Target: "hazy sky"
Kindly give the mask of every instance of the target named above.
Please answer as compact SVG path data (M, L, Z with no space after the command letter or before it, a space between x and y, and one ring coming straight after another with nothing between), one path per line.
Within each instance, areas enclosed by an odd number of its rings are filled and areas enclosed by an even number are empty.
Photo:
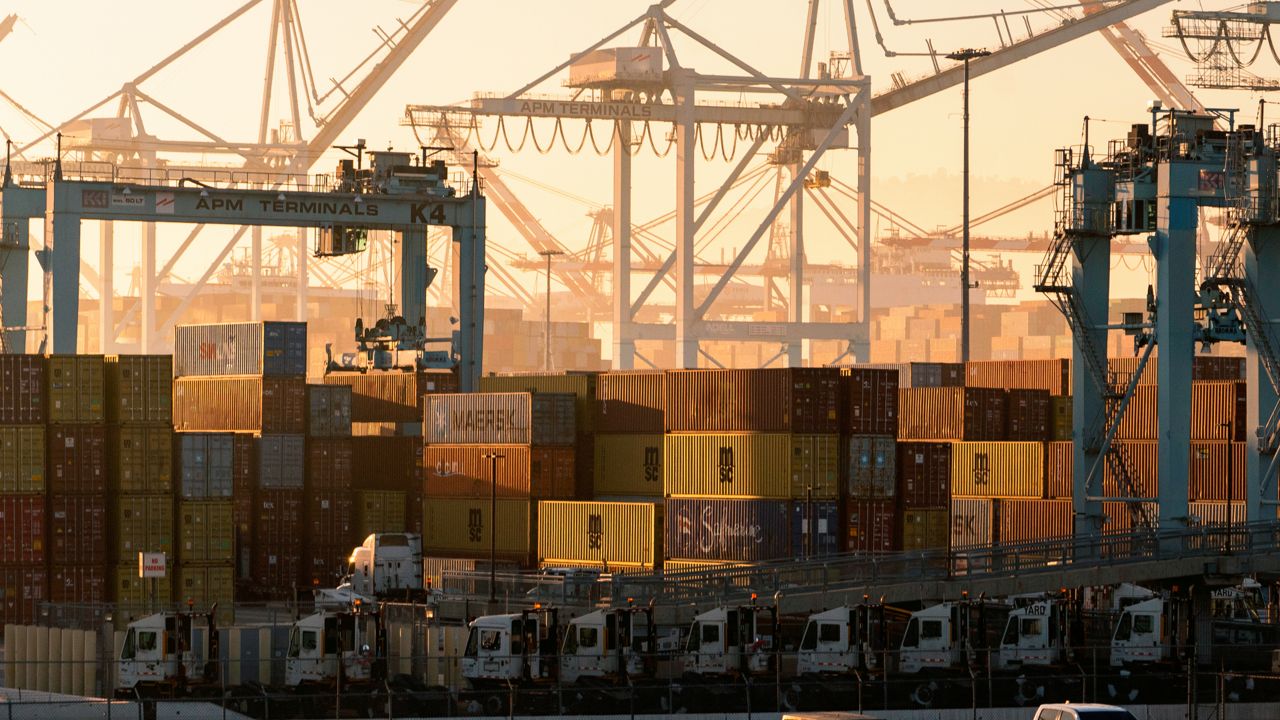
M1095 117L1094 138L1121 136L1131 122L1141 122L1151 93L1109 46L1096 34L974 81L974 210L980 213L1051 182L1053 148L1080 142L1082 116ZM478 91L511 91L645 10L646 3L626 0L461 0L347 132L346 138L366 137L373 147L414 147L411 133L399 124L406 103L455 103ZM11 0L3 9L24 19L0 45L0 60L7 69L1 89L48 121L60 121L107 95L241 5L237 2ZM959 223L960 91L953 89L875 119L873 169L880 200L924 227ZM143 84L141 89L224 137L255 140L270 2L264 1L185 59ZM887 88L891 72L913 76L932 71L928 58L886 57L875 41L868 6L873 8L889 49L900 52L921 52L929 39L940 52L968 46L995 48L1000 42L991 19L894 26L885 10L908 19L1028 8L1021 0L855 0L865 69L877 89ZM676 0L671 14L768 74L797 75L805 0ZM370 27L390 28L416 6L407 0L300 0L314 76L322 94L378 41ZM607 158L496 151L503 167L598 203L609 202ZM589 207L515 180L511 183L548 227L573 248L585 244ZM669 210L673 185L671 160L643 159L637 162L636 220ZM1156 44L1176 75L1187 76L1192 65L1160 35L1174 8L1226 7L1228 3L1171 2L1130 22ZM1004 236L1044 231L1051 226L1050 205L1042 203L987 229ZM852 262L846 247L821 225L815 210L807 226L812 259ZM819 59L844 46L842 12L835 1L825 0L817 40ZM1246 92L1196 91L1208 105L1241 107L1251 122L1258 97ZM37 132L8 107L0 113L0 126L17 141L33 138ZM853 151L829 155L820 166L852 181ZM701 164L699 191L711 190L728 166L719 162ZM527 248L501 220L495 220L490 235L520 251ZM687 63L713 73L724 69L690 48ZM721 244L736 248L752 227L743 221ZM164 137L177 132L155 114L148 131ZM1263 75L1280 76L1273 60L1265 56L1253 70ZM199 258L178 268L186 278L199 274ZM1038 29L1057 21L1038 13L1027 18ZM1008 19L1018 39L1027 33L1021 16ZM563 93L558 77L539 90ZM289 112L279 103L271 112L273 122Z

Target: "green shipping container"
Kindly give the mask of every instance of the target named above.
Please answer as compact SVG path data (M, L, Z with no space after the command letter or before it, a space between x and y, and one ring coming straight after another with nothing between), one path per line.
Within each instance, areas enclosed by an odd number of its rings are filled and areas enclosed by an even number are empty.
M153 423L172 424L173 361L171 355L112 355L105 358L106 382L106 411L108 422L116 424L141 423Z
M905 551L947 550L950 538L950 513L948 508L936 508L934 509L907 509L903 511L902 524L903 539L901 548Z
M526 567L531 566L536 547L535 514L536 502L525 500L499 499L497 503L498 521L492 522L490 498L426 498L423 508L423 552L428 556L489 558L491 532L496 529L496 556L498 560L512 561Z
M41 494L45 492L45 428L41 426L12 426L0 428L0 494Z
M184 605L190 603L194 608L207 610L216 604L218 608L216 618L220 624L230 624L234 617L234 568L231 563L205 564L194 564L183 562L177 569L177 583L175 600Z
M599 496L650 497L661 498L663 493L663 463L664 443L662 434L597 434L594 438L594 495Z
M365 490L356 492L356 502L355 506L356 518L355 526L356 530L355 544L362 542L370 534L386 532L404 532L406 528L406 511L407 493L402 491L387 491Z
M126 494L171 494L173 486L173 433L170 426L125 425L110 427L108 453L111 465L111 473L108 480L109 488L113 491Z
M1050 402L1050 441L1072 441L1073 403L1073 396L1052 396Z
M147 608L153 607L152 600L159 605L165 605L172 601L172 574L162 578L146 579L138 577L139 568L136 558L132 563L121 563L112 572L113 601L123 606L122 610L126 615L139 616L145 614Z
M105 421L105 361L102 355L51 355L48 359L49 412L48 423L100 423Z
M666 435L664 439L664 494L668 496L699 497L790 499L831 499L839 496L839 436L832 434L815 435L782 433L684 433Z
M234 554L233 500L219 501L183 501L178 504L178 515L180 546L178 550L179 558L184 564L189 563L232 562Z
M118 496L114 516L114 545L116 561L121 564L136 563L138 552L164 552L171 560L174 556L174 507L172 495L150 495L146 496Z

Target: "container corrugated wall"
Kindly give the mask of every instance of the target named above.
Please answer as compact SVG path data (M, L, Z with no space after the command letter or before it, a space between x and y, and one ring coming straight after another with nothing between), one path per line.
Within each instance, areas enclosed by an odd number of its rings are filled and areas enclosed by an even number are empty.
M1004 439L1014 441L1032 441L1041 442L1049 439L1051 417L1050 394L1044 390L1026 389L1012 389L1007 391L1006 410L1007 421Z
M242 322L201 325L179 325L175 328L174 377L230 375L304 376L306 372L307 350L306 322Z
M1201 442L1191 444L1190 472L1188 496L1191 501L1233 501L1246 499L1247 457L1247 444L1242 442L1230 443L1230 451L1226 442ZM1230 489L1227 484L1227 477L1231 478Z
M1006 417L1006 395L1003 390L978 388L913 388L900 390L899 422L897 435L899 439L926 440L962 440L977 441L1001 439L1005 431Z
M1228 514L1228 503L1224 501L1199 501L1189 503L1188 510L1189 514L1194 521L1188 524L1202 526L1214 526L1225 525L1228 521L1234 524L1244 523L1246 518L1246 503L1242 501L1231 501L1230 510Z
M113 355L106 358L107 420L115 424L136 423L172 423L173 362L171 355Z
M710 498L667 498L665 512L666 524L665 551L667 558L678 559L739 561L750 562L790 557L790 521L791 505L790 501Z
M228 564L201 565L181 563L177 571L177 585L175 592L179 601L194 601L195 606L210 607L216 602L219 606L219 622L227 622L233 606L234 594L234 568Z
M131 565L123 564L113 569L111 575L111 588L115 602L125 606L141 608L149 602L152 596L151 579L139 578L136 558ZM156 579L156 599L163 604L173 598L173 577L176 573L176 569L165 577Z
M560 563L577 566L589 565L613 569L653 569L661 567L663 531L662 503L592 502L568 502L546 501L538 503L538 561L549 566Z
M1017 543L1072 536L1074 527L1072 503L1068 500L1034 500L1004 499L999 501L999 523L998 542L1003 543Z
M1071 391L1071 361L1067 359L1050 359L1046 360L1009 360L971 361L965 365L966 385L973 387L1008 389L1040 389L1054 395L1069 395Z
M44 426L9 426L0 428L0 494L22 494L43 493L46 488L46 434Z
M108 435L108 455L112 470L113 491L130 494L147 494L170 493L173 489L173 470L175 466L173 432L168 426L124 425L110 427Z
M723 434L670 434L664 437L664 494L671 496L709 496L748 498L834 497L838 496L838 435L796 435L785 433L727 433Z
M1073 400L1071 396L1052 396L1050 402L1050 441L1071 441L1073 428Z
M869 553L890 552L900 549L899 513L895 502L888 500L849 500L845 507L845 551Z
M74 424L70 425L50 425L47 434L47 444L49 474L47 479L49 491L55 494L105 494L107 487L106 428L100 424Z
M424 427L426 444L572 445L576 442L575 397L567 394L494 393L442 394L428 396Z
M264 597L278 597L290 593L302 576L303 548L306 536L304 491L300 489L265 489L255 493L254 506L255 521L250 559L250 576L257 592Z
M107 537L108 519L106 499L103 495L54 495L49 498L47 520L49 539L48 555L51 566L64 565L101 565L107 562L110 548Z
M345 385L352 388L352 403L351 418L354 423L414 423L421 422L425 407L423 399L427 394L446 393L456 393L458 389L457 374L450 372L431 372L371 371L366 373L354 372L338 372L325 375L322 381L329 385Z
M596 496L663 497L663 468L664 442L662 434L608 434L596 433L594 440L594 492Z
M231 562L234 558L234 527L231 501L183 501L178 504L177 519L179 530L179 558L182 563L197 562Z
M798 501L793 503L791 524L792 534L791 542L793 555L800 558L829 556L840 552L842 537L840 515L840 504L835 501Z
M182 433L176 435L177 450L175 454L179 464L179 478L181 497L188 499L223 498L232 496L235 463L234 436L229 433Z
M856 367L842 369L841 373L847 401L843 431L853 434L882 435L893 435L897 432L900 409L899 389L900 385L899 372L890 370Z
M45 359L40 355L0 354L0 425L28 425L45 423L47 418L46 394L47 390L47 370Z
M22 565L43 566L46 559L45 534L46 524L46 501L44 495L0 495L0 565Z
M1227 357L1196 355L1192 359L1193 380L1218 381L1245 380L1245 359L1241 357ZM1127 382L1127 376L1136 371L1139 359L1135 357L1109 358L1108 365L1110 370L1119 373L1121 382ZM1149 360L1139 381L1140 385L1155 385L1157 381L1159 356L1153 356Z
M481 376L478 390L483 393L528 392L538 394L572 394L575 398L575 415L579 431L587 432L592 430L597 382L597 373L573 372L561 374L514 374Z
M352 433L352 391L349 386L320 384L308 384L306 388L307 394L307 410L308 414L307 433L314 437L349 437Z
M848 481L844 493L853 498L864 499L882 499L897 496L897 453L896 442L893 437L853 436L846 440L845 471Z
M263 489L302 489L307 475L307 440L305 436L297 434L265 434L255 438L257 465L258 486Z
M1069 441L1054 441L1046 444L1046 497L1050 499L1060 499L1071 498L1073 494L1073 488L1074 444Z
M358 490L422 491L424 474L422 457L423 446L420 438L367 436L351 438L353 468L359 468L358 472L353 472L353 485Z
M134 496L123 496L117 499L114 514L114 537L113 546L115 562L122 565L132 563L136 574L138 552L164 552L171 561L174 557L174 529L175 513L173 497L166 495Z
M428 445L424 450L425 481L424 490L429 497L482 497L490 494L493 463L485 454L496 453L502 456L496 460L498 496L507 498L573 499L575 491L575 451L569 447L533 447L517 445Z
M371 534L387 532L406 532L406 493L401 491L363 490L355 493L355 534L353 539L362 539Z
M1245 383L1226 381L1195 381L1192 387L1191 440L1227 440L1224 424L1232 423L1236 431L1235 441L1245 441L1246 407ZM1117 432L1117 438L1125 440L1157 440L1158 418L1157 387L1153 385L1143 385L1138 387L1126 410Z
M840 376L838 370L821 368L788 368L749 370L674 370L667 373L664 390L665 424L667 432L733 432L738 431L824 433L840 432Z
M997 513L995 500L972 498L953 498L951 502L950 546L953 551L990 544L997 541Z
M7 589L0 601L0 619L7 624L33 624L37 621L39 605L47 601L48 576L43 566L11 567L0 567L0 586Z
M48 384L49 392L48 419L50 423L100 423L106 420L105 393L106 385L104 356L98 355L51 355L48 359Z
M184 377L176 380L174 387L174 426L176 430L189 432L212 431L232 431L278 433L305 433L307 422L306 406L307 394L305 380L301 378L275 377Z
M595 430L599 433L661 433L664 429L664 373L660 371L625 371L600 374L596 381Z
M951 442L902 442L897 444L897 470L899 477L899 495L904 508L946 508L951 498Z
M956 496L1042 498L1045 492L1044 473L1044 444L1031 442L957 442L952 445L952 459L951 492Z
M107 602L107 586L109 571L107 567L92 565L55 565L50 567L49 578L49 598L51 603L90 603L94 604Z
M902 549L905 551L946 550L950 540L950 512L948 508L904 509L902 513Z
M497 556L499 560L513 561L525 566L530 565L536 552L536 502L524 500L500 499L497 504L498 517L496 524L491 517L490 498L428 498L424 503L423 532L423 554L447 557L462 557L489 558L490 532L496 528Z
M905 362L901 363L877 363L860 365L859 368L896 370L899 374L899 388L921 387L961 387L965 385L965 368L963 363L919 362Z
M312 491L334 492L345 494L352 490L354 483L353 451L350 438L309 438L305 444L306 464L306 487Z

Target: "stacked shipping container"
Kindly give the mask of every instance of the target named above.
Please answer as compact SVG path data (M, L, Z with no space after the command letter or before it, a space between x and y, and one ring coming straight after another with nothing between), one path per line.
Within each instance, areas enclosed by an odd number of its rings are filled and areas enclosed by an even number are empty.
M899 549L901 516L897 483L897 443L900 379L904 373L910 376L912 387L939 386L954 379L956 369L941 365L916 364L905 368L889 369L855 367L844 370L842 379L847 397L842 430L841 475L845 480L842 522L832 522L833 526L844 526L842 550L850 552L885 552ZM820 516L817 520L819 531L822 521Z
M38 604L47 600L48 590L45 528L46 518L46 400L47 366L41 356L4 354L0 358L0 586L4 591L0 598L0 621L7 623L33 623L36 616Z
M356 541L355 528L354 476L351 409L353 396L351 388L338 385L308 385L308 408L305 444L306 469L304 496L306 538L302 567L305 586L335 587L345 573L347 560Z

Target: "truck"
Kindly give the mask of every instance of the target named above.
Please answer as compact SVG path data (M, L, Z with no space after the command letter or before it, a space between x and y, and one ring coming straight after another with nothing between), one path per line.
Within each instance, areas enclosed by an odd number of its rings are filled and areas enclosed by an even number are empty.
M805 626L797 654L796 678L785 687L780 700L784 710L812 710L860 707L865 684L885 679L892 637L901 637L901 625L907 612L870 602L865 597L862 604L835 608L810 615Z
M128 699L187 697L213 697L221 694L219 633L215 621L216 603L205 613L196 613L191 602L186 612L165 611L146 616L128 623L117 665L117 685L114 693L117 698Z
M535 712L550 705L558 709L558 698L548 697L548 693L538 691L557 684L560 666L557 657L560 648L562 631L558 609L536 605L520 612L477 617L468 624L468 639L460 665L460 672L470 689L462 695L461 700L464 707L490 715L507 713L518 708L522 711Z
M673 697L678 704L675 709L693 712L737 710L746 699L746 710L774 706L781 677L780 652L782 645L780 618L776 605L759 605L753 592L750 605L717 607L695 616L685 640L685 646L681 656L681 685Z
M560 681L571 686L571 691L562 693L564 712L587 712L600 707L625 707L633 713L664 713L670 711L670 696L666 683L660 680L660 667L669 680L670 652L678 647L679 631L675 630L659 636L652 606L638 607L629 603L626 607L595 610L568 620L560 653Z
M324 588L315 590L315 598L318 605L338 609L351 606L357 600L367 605L377 600L422 600L430 595L431 590L424 582L424 569L421 536L413 533L376 533L368 535L361 545L353 549L349 560L348 573L343 582L335 589Z
M332 702L341 702L355 708L368 709L379 708L387 699L387 638L378 607L356 600L348 610L322 609L298 620L291 627L285 665L285 682L288 689L297 696L300 705L317 714L333 714Z

